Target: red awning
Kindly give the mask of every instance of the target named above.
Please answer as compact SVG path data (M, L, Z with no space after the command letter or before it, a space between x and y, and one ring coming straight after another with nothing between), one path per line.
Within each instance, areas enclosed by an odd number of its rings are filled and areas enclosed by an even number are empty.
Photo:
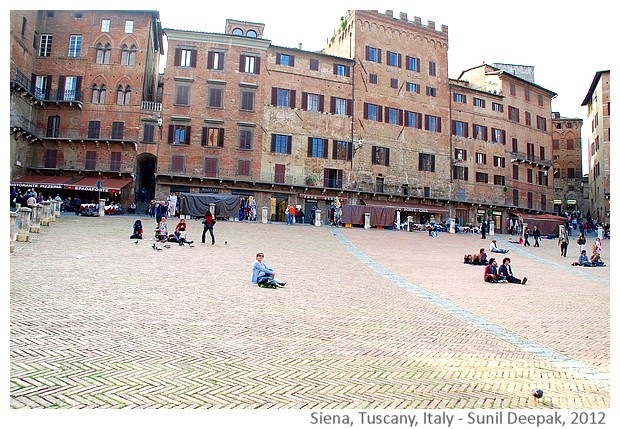
M387 201L367 199L360 200L367 206L386 207L392 207L404 211L426 213L449 213L449 209L445 207L441 206L432 205L414 204L403 202Z
M59 189L66 188L73 183L77 182L84 177L82 176L54 176L33 175L29 176L25 176L11 181L11 186L19 187L32 188L55 189Z
M70 186L66 186L66 188L70 189L86 191L101 191L103 192L118 191L128 184L133 181L130 179L117 179L90 177L85 177ZM100 180L102 182L102 186L100 189L97 185Z

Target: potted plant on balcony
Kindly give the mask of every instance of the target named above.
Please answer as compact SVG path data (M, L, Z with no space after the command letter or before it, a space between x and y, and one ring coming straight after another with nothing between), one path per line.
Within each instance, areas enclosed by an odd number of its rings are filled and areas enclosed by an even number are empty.
M317 183L317 179L316 175L312 174L310 174L306 176L305 180L305 184L309 186L315 186Z

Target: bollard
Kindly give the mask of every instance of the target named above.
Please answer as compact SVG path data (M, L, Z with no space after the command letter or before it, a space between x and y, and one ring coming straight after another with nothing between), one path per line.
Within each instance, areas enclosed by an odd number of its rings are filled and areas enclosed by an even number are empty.
M30 232L35 233L39 233L40 231L40 218L43 205L38 203L31 207L32 211L30 228Z
M50 209L48 219L51 225L51 223L56 220L55 213L57 201L52 199L51 201L50 199Z
M15 248L14 243L16 237L15 236L16 225L17 219L17 213L15 212L10 212L10 253L13 253Z
M101 217L105 216L105 199L99 199L98 210L99 217Z
M364 213L364 229L370 229L370 218L371 214L369 213Z
M492 219L490 222L489 220L489 234L490 236L494 236L495 234L495 223Z
M18 226L17 241L28 242L29 240L31 209L29 208L23 207L19 209L18 216Z
M449 221L449 232L451 233L455 233L456 231L455 219L454 218L450 218Z
M261 210L261 223L267 224L266 223L268 222L268 207L263 206Z
M413 230L413 216L407 216L407 230L408 232L412 232Z
M321 226L322 224L321 214L321 210L320 209L316 209L315 212L315 226Z
M44 201L41 203L42 205L40 223L41 226L48 226L50 225L49 216L50 218L51 202L49 201Z

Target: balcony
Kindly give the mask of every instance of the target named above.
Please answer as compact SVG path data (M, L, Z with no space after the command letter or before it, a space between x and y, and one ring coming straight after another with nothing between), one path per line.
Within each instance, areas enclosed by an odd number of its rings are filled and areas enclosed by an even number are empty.
M515 162L528 164L533 166L537 166L541 168L545 168L550 169L553 165L551 160L544 159L531 155L520 152L511 152L511 162Z

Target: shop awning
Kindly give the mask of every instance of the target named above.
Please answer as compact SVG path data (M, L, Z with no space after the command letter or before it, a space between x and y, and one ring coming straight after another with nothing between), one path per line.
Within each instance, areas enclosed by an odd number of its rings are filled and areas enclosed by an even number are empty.
M380 200L366 199L362 199L363 204L368 206L383 207L392 207L399 210L404 211L424 213L449 213L449 209L443 206L431 205L417 204L402 202L384 201Z
M11 186L29 188L56 189L63 189L70 185L83 179L83 176L53 176L32 175L28 176L24 176L16 179L11 182Z
M64 187L67 189L70 189L78 191L94 191L109 192L120 191L123 187L132 182L132 179L113 179L107 178L87 177L89 178L84 178L72 184ZM100 189L97 185L99 181L102 181L102 188Z

